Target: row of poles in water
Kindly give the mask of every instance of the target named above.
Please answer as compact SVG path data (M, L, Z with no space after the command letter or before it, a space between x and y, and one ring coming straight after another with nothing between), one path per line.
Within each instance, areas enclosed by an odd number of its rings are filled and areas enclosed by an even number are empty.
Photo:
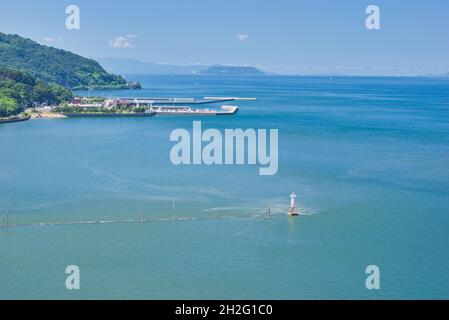
M265 211L264 216L264 218L265 220L269 220L271 217L271 208L269 208ZM172 210L171 215L171 220L176 220L175 215L175 201L173 200ZM143 214L141 209L139 209L138 212L139 222L142 223L145 221Z
M1 225L1 229L6 229L4 228L8 229L9 227L9 213L7 210L5 216L3 219Z
M296 194L292 192L291 198L291 202L288 214L291 216L298 215L296 210L295 201ZM6 213L1 223L1 229L8 229L10 225L9 220L9 213L7 210ZM138 209L138 221L141 223L145 222L145 219L142 213L142 209ZM264 219L268 221L271 217L271 210L269 207L264 213ZM175 201L173 200L171 215L171 220L176 220L175 215Z
M271 219L271 208L268 208L264 213L264 219L267 220ZM142 211L140 208L138 211L138 221L141 223L145 222L145 219L142 213ZM171 220L176 220L175 213L175 202L173 199L173 202L171 214Z
M138 212L139 222L143 223L145 220L141 209L139 209ZM171 220L175 220L175 200L173 200L172 210L171 215Z

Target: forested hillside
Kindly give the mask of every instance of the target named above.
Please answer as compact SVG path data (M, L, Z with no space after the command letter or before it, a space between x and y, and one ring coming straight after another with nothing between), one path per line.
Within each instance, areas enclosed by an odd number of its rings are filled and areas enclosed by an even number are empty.
M38 80L29 74L18 70L3 68L0 67L0 117L5 117L15 115L23 111L24 108L33 106L33 103L48 104L60 104L61 102L68 101L72 98L72 94L69 89L56 84L47 84L42 81Z
M122 88L127 88L127 82L120 76L107 73L98 62L85 58L73 53L59 49L41 45L29 39L23 38L17 35L8 35L0 32L0 67L6 67L21 70L29 73L39 80L51 84L58 84L73 89L78 89L85 88L89 86L100 89L105 88L115 89Z

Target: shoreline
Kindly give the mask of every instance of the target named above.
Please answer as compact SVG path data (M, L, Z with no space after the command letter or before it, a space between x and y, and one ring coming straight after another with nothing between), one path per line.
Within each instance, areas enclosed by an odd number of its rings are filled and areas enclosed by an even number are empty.
M31 119L55 119L66 118L66 116L59 114L48 112L41 112L39 113L33 113L30 115Z
M125 118L134 117L151 117L157 114L153 113L78 113L70 113L64 114L47 112L43 112L37 114L35 113L31 115L30 119L54 119L77 118L99 118L103 117L107 118L116 118L121 117Z
M78 113L60 114L62 117L67 118L99 118L103 117L108 118L117 118L124 117L122 118L138 117L152 117L156 115L156 113L154 112L148 112L144 113Z
M82 105L81 101L77 101L78 104L66 106L31 108L20 114L12 117L0 119L0 123L9 123L29 120L30 119L54 119L77 118L135 118L152 117L157 115L168 116L231 116L236 114L239 109L239 106L226 105L222 105L220 109L208 108L192 108L191 104L208 104L216 102L220 102L240 100L257 100L254 98L213 98L209 97L199 101L195 99L167 98L155 98L151 99L147 98L121 99L110 100L95 101L101 98L94 98L95 104ZM124 104L126 108L122 109L115 106L111 108L109 102ZM137 104L138 111L134 104ZM78 98L79 100L88 98ZM104 110L107 106L109 110Z

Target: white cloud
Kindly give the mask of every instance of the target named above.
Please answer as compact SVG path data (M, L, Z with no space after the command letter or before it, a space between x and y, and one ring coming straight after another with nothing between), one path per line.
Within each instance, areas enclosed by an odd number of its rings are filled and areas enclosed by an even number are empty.
M237 39L241 41L244 41L248 39L249 37L249 35L247 34L239 34L238 36L237 34Z
M128 36L118 36L108 42L109 46L113 48L134 48L135 46L132 39Z

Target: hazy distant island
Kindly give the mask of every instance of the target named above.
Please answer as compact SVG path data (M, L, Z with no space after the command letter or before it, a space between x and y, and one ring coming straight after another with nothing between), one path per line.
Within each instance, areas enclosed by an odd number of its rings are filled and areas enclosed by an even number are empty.
M239 66L217 65L213 66L201 64L178 65L174 64L146 62L132 59L114 58L99 58L97 59L108 72L127 75L212 75L221 76L225 75L242 76L252 76L266 74L255 67L247 66Z
M212 66L204 70L199 71L198 74L201 75L227 76L257 76L264 75L263 72L254 67L248 66L226 66L218 65L216 66Z
M99 61L102 66L109 72L125 75L190 75L195 74L199 71L208 68L208 66L200 64L184 65L146 62L132 59L116 58L96 58L95 60Z

